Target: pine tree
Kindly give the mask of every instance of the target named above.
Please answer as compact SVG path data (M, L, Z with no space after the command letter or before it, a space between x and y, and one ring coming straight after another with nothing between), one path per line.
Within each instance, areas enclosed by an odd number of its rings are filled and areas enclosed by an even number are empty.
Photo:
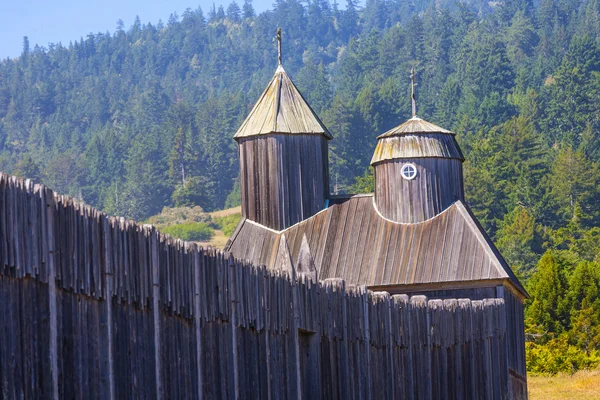
M506 260L512 268L522 276L526 276L531 273L536 264L542 249L542 242L541 231L532 214L524 206L517 206L510 212L505 215L496 235L496 244Z
M242 9L242 14L244 19L254 18L256 14L254 9L252 5L252 0L244 0L244 3Z
M557 207L556 213L567 221L575 217L577 207L581 207L585 217L589 223L598 218L598 211L596 206L598 197L597 184L598 175L596 167L590 163L581 150L576 151L569 147L559 151L553 163L550 177L551 189L550 193Z
M532 299L526 311L526 316L532 323L545 328L551 333L557 334L561 333L568 328L569 322L568 304L564 295L568 289L567 272L568 267L558 254L548 250L541 258L537 266L537 271L533 274L529 283L528 290Z
M241 17L242 15L241 10L238 4L234 1L233 1L228 5L226 15L227 15L227 19L235 23L239 23L241 21Z
M600 265L592 262L581 262L575 268L569 278L569 290L567 295L569 304L571 308L571 329L569 333L569 339L575 345L589 353L593 349L597 349L600 345Z

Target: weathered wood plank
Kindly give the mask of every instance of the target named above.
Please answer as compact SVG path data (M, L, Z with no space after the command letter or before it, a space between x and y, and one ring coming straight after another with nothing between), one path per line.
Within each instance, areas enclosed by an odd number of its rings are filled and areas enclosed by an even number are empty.
M110 218L44 189L0 177L0 210L12 210L0 216L1 261L8 262L0 271L0 327L0 381L6 398L68 398L285 398L294 397L329 398L462 398L467 394L487 398L506 398L509 393L526 397L523 338L513 333L522 329L522 304L506 287L438 290L430 293L447 300L429 300L425 297L371 293L364 287L347 287L341 278L319 281L306 275L313 267L313 253L330 259L306 236L319 230L307 223L288 236L300 263L292 263L285 239L277 243L286 258L285 272L251 265L219 251L165 238L151 227ZM365 224L368 232L381 231L363 239L329 238L329 249L336 254L338 271L354 259L372 259L381 255L363 256L349 247L370 243L372 237L401 242L404 235L426 238L434 235L425 229L413 233L391 225L388 235L381 219L365 219L362 214L368 205L355 203L339 221L345 236L361 235ZM386 250L382 263L400 264L401 250ZM448 299L463 294L484 300ZM333 219L324 214L320 223L331 226ZM385 280L394 275L383 269L378 279ZM431 258L407 258L407 265ZM452 263L454 252L440 258ZM412 240L422 246L433 240ZM38 263L47 264L46 275Z

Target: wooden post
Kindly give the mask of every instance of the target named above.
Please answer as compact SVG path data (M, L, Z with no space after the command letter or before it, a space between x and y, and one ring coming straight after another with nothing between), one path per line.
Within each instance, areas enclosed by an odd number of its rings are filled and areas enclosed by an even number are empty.
M273 305L268 303L267 297L270 292L270 280L273 279L268 273L264 273L264 281L265 285L264 292L264 305L266 309L265 312L265 325L264 327L266 359L267 383L267 400L273 400L272 385L272 376L271 355L271 334L272 328L271 328L273 316L272 313L272 309Z
M341 360L342 369L341 392L342 398L349 398L355 393L350 393L350 385L351 381L350 375L349 360L348 351L349 353L348 320L348 304L349 298L344 281L342 281L344 296L342 304L342 322L343 324L342 329L343 339L342 337ZM314 275L316 280L316 269Z
M502 298L495 299L497 310L496 320L497 328L496 336L498 343L498 357L500 364L499 372L500 380L500 391L503 393L509 393L508 359L507 342L507 322L506 318L507 312L505 303Z
M152 264L150 268L152 272L153 292L152 296L154 327L154 345L155 355L154 359L155 363L156 391L156 396L157 400L162 399L162 387L161 364L160 356L161 344L160 319L161 315L160 304L160 279L158 241L159 241L158 234L153 228L150 233L152 254Z
M486 373L485 369L485 365L483 361L484 355L483 334L482 330L483 320L483 303L481 300L471 301L471 311L473 338L472 342L471 353L472 371L471 369L472 383L472 391L474 398L484 398L489 399L492 395L488 392L486 392L485 377Z
M300 353L299 344L299 328L300 308L297 289L297 282L296 278L289 277L289 283L291 287L292 295L292 308L293 316L291 324L291 330L292 340L294 344L294 355L293 353L295 367L296 391L297 398L300 400L303 398L303 393L301 371Z
M398 359L396 361L398 368L395 374L395 391L394 393L396 397L411 400L414 394L413 386L414 382L412 376L412 352L410 342L410 328L409 299L407 295L392 295L393 304L392 325L392 332L396 338L393 344L398 350L394 349L394 356Z
M459 374L462 376L462 385L457 391L457 398L463 398L468 393L474 394L472 391L473 373L474 373L472 358L472 338L473 334L471 318L471 301L468 299L459 299L456 319L457 335L460 341L460 357L457 356L457 360L456 369L460 368Z
M414 373L413 372L414 386L414 399L428 399L432 398L431 359L430 360L431 349L429 329L431 325L429 315L427 300L426 296L413 296L410 300L410 335Z
M377 319L383 322L383 327L385 338L387 371L385 371L387 385L378 389L382 391L382 396L385 392L387 394L383 397L390 398L396 398L394 393L395 383L395 372L392 353L393 345L391 328L392 330L391 313L391 300L389 292L373 292L373 300L377 299L380 304L379 310L382 314L377 316Z
M58 346L57 327L56 279L55 267L56 269L55 258L55 241L54 230L55 226L54 215L55 210L54 201L54 193L46 188L46 205L47 223L48 257L48 281L49 303L49 318L50 322L49 343L50 347L49 352L52 381L52 396L55 400L59 400L58 375L58 358L57 351Z
M443 300L436 299L428 301L429 316L428 329L431 344L430 349L431 370L432 396L433 399L447 399L447 385L445 373L446 371L445 358L443 344L444 327L443 325Z
M236 400L240 398L239 369L238 344L238 304L242 301L239 297L238 291L239 289L237 279L237 270L241 266L235 263L234 257L230 255L226 261L229 268L229 280L230 302L230 322L232 331L231 335L232 343L233 363L232 367L233 373L234 397Z
M113 252L111 229L110 220L104 217L101 219L102 225L104 244L104 260L105 264L104 283L104 299L106 310L106 333L107 343L106 350L107 354L106 361L108 390L106 396L111 399L115 399L114 374L113 349L113 312L112 307L113 295L114 275Z
M456 299L447 299L443 301L442 324L444 328L442 342L445 358L445 377L447 384L446 393L449 400L462 398L462 396L457 396L462 383L460 377L461 371L456 369L458 359L460 358L460 350L457 344L456 327L458 303Z
M197 376L198 398L201 400L203 399L203 378L202 357L203 347L202 349L201 328L202 317L201 312L200 285L201 263L201 257L197 245L194 244L193 248L194 270L193 268L194 284L193 286L194 290L194 314L193 318L196 343L196 354Z
M370 336L369 301L369 292L366 287L367 286L362 286L361 289L363 301L364 313L363 317L364 319L363 323L365 327L365 357L367 361L366 369L366 379L365 379L367 386L367 399L370 400L371 398L371 359Z

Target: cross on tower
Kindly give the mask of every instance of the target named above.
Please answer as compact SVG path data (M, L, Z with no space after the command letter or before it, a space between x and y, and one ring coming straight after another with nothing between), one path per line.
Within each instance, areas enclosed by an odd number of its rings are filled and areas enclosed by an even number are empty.
M416 106L415 87L415 72L414 67L413 67L410 74L411 80L411 92L412 112L412 116L416 118L417 112Z
M282 43L281 32L281 28L278 28L277 33L278 49L278 65L282 65Z

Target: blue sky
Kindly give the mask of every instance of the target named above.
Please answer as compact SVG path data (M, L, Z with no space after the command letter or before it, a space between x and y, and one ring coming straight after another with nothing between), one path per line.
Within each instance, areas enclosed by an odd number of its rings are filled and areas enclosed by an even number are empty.
M114 32L117 20L122 18L126 28L131 26L137 14L143 23L156 23L160 18L166 23L170 14L176 11L180 16L186 8L196 9L199 5L206 15L213 2L212 0L56 0L0 0L0 59L18 57L22 52L23 36L28 36L31 49L36 44L47 47L48 43L62 42L64 46L90 33L107 32ZM271 7L273 0L253 0L253 6L259 12ZM226 7L230 0L215 0L216 5L222 4ZM242 6L243 0L237 0L238 4Z

